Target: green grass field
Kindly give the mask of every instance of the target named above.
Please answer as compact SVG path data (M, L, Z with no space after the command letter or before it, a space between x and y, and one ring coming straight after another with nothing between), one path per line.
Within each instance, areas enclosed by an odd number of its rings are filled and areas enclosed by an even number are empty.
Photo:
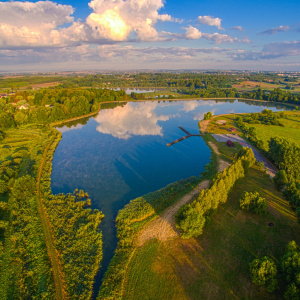
M295 142L299 147L300 145L300 113L298 112L285 112L285 118L279 120L284 124L284 127L280 126L271 125L255 124L251 124L251 126L255 127L257 130L257 137L262 140L266 142L268 142L269 141L271 137L279 137L284 138L290 141Z
M256 166L249 171L246 177L240 180L230 194L227 203L221 206L212 216L206 227L202 236L185 240L178 238L163 243L155 240L136 250L135 254L128 268L125 284L125 292L124 299L282 299L281 293L269 294L263 289L252 284L249 275L249 263L255 258L268 255L274 258L277 263L283 254L287 243L291 240L300 241L300 227L294 214L280 193L276 190L272 181L261 169ZM258 191L267 200L268 208L268 216L258 216L246 211L242 211L239 207L239 199L244 191ZM269 221L276 225L272 227L268 226ZM221 146L218 151L226 152Z

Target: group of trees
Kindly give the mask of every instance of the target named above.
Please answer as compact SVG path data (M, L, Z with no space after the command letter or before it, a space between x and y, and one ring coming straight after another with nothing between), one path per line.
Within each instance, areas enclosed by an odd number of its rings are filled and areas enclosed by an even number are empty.
M300 95L296 93L292 93L288 91L286 92L279 88L276 88L272 91L265 91L260 88L259 89L249 92L244 92L239 94L239 97L252 99L263 100L273 102L277 102L290 103L298 105L300 102Z
M269 149L268 154L270 158L273 162L280 170L284 170L287 175L289 180L293 179L300 180L300 148L294 143L287 140L283 138L275 137L277 138L271 138L269 142Z
M220 203L225 203L229 193L237 180L243 177L248 170L256 161L252 149L248 148L242 148L237 156L237 160L222 172L217 174L210 188L206 190L202 190L200 194L196 200L190 204L185 205L181 207L175 218L177 228L181 231L181 237L188 238L194 236L198 236L202 234L203 229L207 217L211 211L216 209Z
M47 142L47 135L41 130L36 130L35 132L38 139L29 141L21 147L13 148L7 144L7 157L0 162L0 291L1 299L31 299L35 298L54 299L54 288L50 263L45 243L45 239L41 221L38 215L36 193L36 171L39 164L40 152L43 148L43 142ZM14 140L20 143L18 139Z
M285 253L281 260L280 264L276 265L273 259L266 256L260 259L256 259L249 265L250 269L250 275L253 283L257 285L265 287L268 292L273 292L278 290L283 293L286 300L295 300L300 298L300 249L295 241L292 241L287 245ZM278 271L279 269L281 273L281 277ZM279 285L279 281L283 283ZM279 290L283 287L283 291Z
M271 110L265 109L260 113L252 113L248 116L238 116L236 121L240 127L243 127L243 123L254 124L274 125L280 126L284 126L280 119L284 117L284 112L281 112L276 114Z
M259 215L266 215L266 208L267 206L265 198L262 198L259 194L258 192L244 192L240 200L240 205L241 209L248 210L249 210Z
M2 104L2 110L0 113L0 129L5 129L31 123L36 123L43 124L62 120L73 117L84 115L98 110L100 102L113 101L122 101L127 99L127 94L123 91L116 91L105 89L64 89L60 87L54 88L42 89L38 91L26 91L20 92L8 97L7 103ZM30 106L30 109L24 110L20 110L15 106L11 104L16 102L18 98L25 99Z

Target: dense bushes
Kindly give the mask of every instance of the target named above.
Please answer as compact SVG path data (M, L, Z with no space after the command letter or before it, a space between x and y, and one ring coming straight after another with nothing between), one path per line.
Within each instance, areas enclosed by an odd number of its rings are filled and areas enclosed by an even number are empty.
M285 171L287 175L289 180L292 178L296 179L300 179L300 148L296 144L285 139L276 137L277 138L271 138L269 142L269 156L270 158L278 168Z
M43 149L44 142L47 143L47 134L42 130L36 130L35 133L37 140L25 140L25 136L31 136L32 129L25 130L20 134L16 132L10 134L10 140L14 139L18 144L22 140L23 147L16 148L10 147L6 147L8 156L0 164L0 296L1 299L54 299L54 288L50 263L45 243L45 239L42 224L37 210L36 183L35 179L37 166L39 165L39 156L35 154ZM23 140L18 137L23 135ZM28 165L28 161L33 162Z
M240 205L241 209L249 210L259 215L266 215L266 208L267 206L265 198L260 197L259 193L257 192L250 193L248 192L244 192L240 200Z
M205 223L205 218L209 213L212 210L216 209L220 203L225 203L227 200L228 194L238 179L244 177L245 172L255 163L255 158L251 148L243 148L239 154L236 162L227 168L221 173L217 174L210 188L206 190L202 190L200 194L196 200L190 204L185 205L181 207L175 218L177 228L181 231L182 237L188 238L192 236L197 236L202 233L202 229Z
M258 124L271 125L284 126L280 119L284 117L284 113L280 112L279 114L275 114L272 110L265 109L260 113L251 113L250 116L238 116L237 121L240 125L243 122L250 124Z
M280 293L284 294L284 298L288 300L295 300L300 298L300 249L294 240L287 245L285 253L281 259L281 263L276 266L275 262L271 258L265 257L261 259L256 259L249 265L250 269L250 275L253 283L261 286L265 287L268 292L273 292L279 289ZM279 269L279 274L277 274L277 269Z
M292 300L300 298L300 248L295 241L291 241L288 245L285 254L282 259L281 266L283 273L286 287L284 297L285 295L285 299L290 299Z
M278 282L276 278L277 274L277 269L276 265L272 259L266 256L261 259L256 259L251 263L250 264L250 273L252 281L255 285L259 285L265 287L268 292L272 292L276 290L278 287Z

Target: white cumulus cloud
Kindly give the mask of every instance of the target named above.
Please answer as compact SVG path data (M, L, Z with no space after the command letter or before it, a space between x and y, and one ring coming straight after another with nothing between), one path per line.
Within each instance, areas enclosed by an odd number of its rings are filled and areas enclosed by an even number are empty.
M221 26L221 21L223 20L217 17L216 18L209 16L199 16L198 19L199 23L202 24L208 25L211 26L215 26L219 29L224 29Z
M158 20L165 21L171 21L173 20L171 16L166 14L164 15L159 15L158 11L163 7L163 0L94 0L89 3L89 6L93 9L93 13L88 16L86 22L92 29L95 38L103 38L118 41L123 41L127 40L132 32L134 32L139 40L147 41L160 39L159 35L154 26Z
M187 28L185 28L186 32L186 35L185 35L187 39L197 39L201 38L202 34L197 28L190 26Z
M0 2L0 47L19 46L32 46L57 45L62 43L59 31L57 30L57 26L73 22L73 18L72 16L74 10L72 6L68 5L62 5L47 1L39 1L35 3L27 2L19 2Z

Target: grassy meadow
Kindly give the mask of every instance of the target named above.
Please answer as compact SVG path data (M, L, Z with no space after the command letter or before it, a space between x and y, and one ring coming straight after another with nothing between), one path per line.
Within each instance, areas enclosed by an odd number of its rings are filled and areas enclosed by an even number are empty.
M284 138L290 141L296 143L299 147L300 145L300 113L298 112L285 112L285 118L279 120L283 123L284 127L280 126L274 126L276 125L269 126L262 124L251 124L251 126L255 127L257 130L257 137L265 142L269 141L271 137L279 137Z

